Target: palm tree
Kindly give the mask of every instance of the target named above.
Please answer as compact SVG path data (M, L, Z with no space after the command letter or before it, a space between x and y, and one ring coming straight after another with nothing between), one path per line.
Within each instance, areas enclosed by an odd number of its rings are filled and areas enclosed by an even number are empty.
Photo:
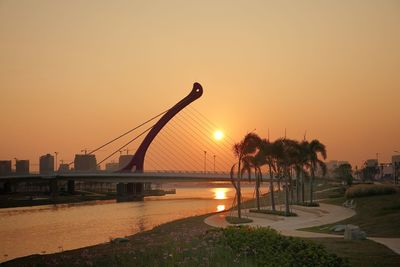
M276 209L275 205L274 190L274 172L276 171L275 164L275 159L274 148L273 143L271 143L266 139L262 139L259 144L259 150L257 154L257 155L260 159L259 160L262 166L266 164L268 166L270 181L269 185L269 189L271 201L271 208L274 212Z
M323 144L318 140L315 139L310 142L304 141L307 149L307 160L309 164L311 177L310 178L310 203L313 203L313 187L315 179L315 172L319 167L322 171L323 175L327 174L326 173L326 165L323 161L319 159L319 155L321 155L324 160L327 158L327 154L325 145Z
M300 195L301 197L301 202L304 203L305 193L305 180L308 176L307 170L305 169L309 167L307 160L307 153L308 149L307 146L308 142L304 141L298 143L298 148L297 146L298 151L294 167L297 179L296 180L296 202L299 203L300 201Z
M257 152L253 155L249 155L244 158L244 163L245 167L244 168L249 174L249 182L251 178L250 172L251 174L251 168L255 169L254 170L256 185L255 183L256 201L257 210L260 210L260 188L262 180L262 172L261 167L266 163L265 161L265 157L262 150L261 151L260 146L262 141L260 137L257 143Z
M252 155L256 151L259 138L256 134L252 133L248 133L239 143L235 143L233 147L233 151L237 159L237 163L234 164L231 169L231 181L236 191L236 196L238 213L238 217L241 218L241 185L240 183L243 176L244 172L249 170L250 163L247 156ZM237 168L237 176L235 181L234 177L234 169Z
M278 177L280 176L284 178L285 196L285 214L287 217L290 213L289 201L288 180L289 161L288 158L287 147L285 144L285 139L279 139L275 141L274 142L274 146L276 163L278 172Z

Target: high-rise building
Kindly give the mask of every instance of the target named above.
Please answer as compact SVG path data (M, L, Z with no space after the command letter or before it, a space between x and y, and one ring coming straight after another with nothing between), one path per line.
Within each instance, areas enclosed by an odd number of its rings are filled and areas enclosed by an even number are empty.
M16 173L19 174L29 174L29 160L16 160Z
M96 171L97 169L97 163L95 155L83 154L77 154L76 156L75 154L74 165L75 171Z
M11 174L12 170L12 165L11 160L1 160L0 163L0 175L7 175Z
M130 162L133 157L133 155L120 155L119 160L119 168L121 169L125 167Z
M39 170L41 174L46 174L55 172L54 171L54 156L50 154L47 154L40 157Z
M105 167L105 169L107 172L111 172L115 171L119 169L119 163L111 162L112 163L107 163Z

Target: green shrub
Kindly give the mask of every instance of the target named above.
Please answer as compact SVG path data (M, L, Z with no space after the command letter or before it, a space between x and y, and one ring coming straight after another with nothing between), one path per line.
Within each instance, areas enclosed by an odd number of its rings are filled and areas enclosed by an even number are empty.
M347 198L353 198L369 196L380 195L393 194L397 193L397 191L396 187L388 185L368 184L359 184L361 185L356 185L349 188L347 190L345 194L346 199Z
M286 237L277 233L277 231L270 228L231 227L229 227L223 230L223 237L222 241L235 252L238 257L250 257L254 259L257 266L328 266L332 267L341 266L349 266L348 262L333 254L328 253L322 246L313 242L291 237Z

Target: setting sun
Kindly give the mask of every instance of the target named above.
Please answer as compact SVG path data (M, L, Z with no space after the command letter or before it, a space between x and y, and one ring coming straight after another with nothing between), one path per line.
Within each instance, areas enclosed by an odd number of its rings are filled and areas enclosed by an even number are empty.
M217 140L222 140L224 136L224 133L220 130L218 130L214 132L214 138Z

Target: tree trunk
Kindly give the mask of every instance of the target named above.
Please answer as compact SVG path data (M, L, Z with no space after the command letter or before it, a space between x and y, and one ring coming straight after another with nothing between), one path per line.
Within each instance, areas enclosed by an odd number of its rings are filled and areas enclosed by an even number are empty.
M304 203L305 201L305 178L304 174L302 174L301 183L301 202Z
M260 210L260 202L259 189L260 185L259 176L257 176L256 181L256 198L257 210Z
M276 210L275 206L274 191L273 172L272 174L272 171L270 163L269 166L270 182L269 188L270 188L271 204L271 208L274 212Z
M238 217L241 218L241 188L240 184L241 176L241 170L240 172L241 166L241 161L240 159L238 164L237 185L237 191L236 189L237 197L237 201Z
M313 203L313 187L315 175L314 174L314 167L311 167L311 171L310 184L310 203Z
M289 181L289 185L290 199L290 203L293 203L294 199L293 181L292 172L290 169L288 173Z
M300 180L301 172L297 173L296 174L296 204L300 202Z
M259 212L260 208L260 196L259 192L260 184L261 174L261 170L257 170L256 168L255 172L256 184L256 201L257 209Z
M289 204L289 191L288 184L288 180L286 177L285 182L285 216L289 216L290 211Z

